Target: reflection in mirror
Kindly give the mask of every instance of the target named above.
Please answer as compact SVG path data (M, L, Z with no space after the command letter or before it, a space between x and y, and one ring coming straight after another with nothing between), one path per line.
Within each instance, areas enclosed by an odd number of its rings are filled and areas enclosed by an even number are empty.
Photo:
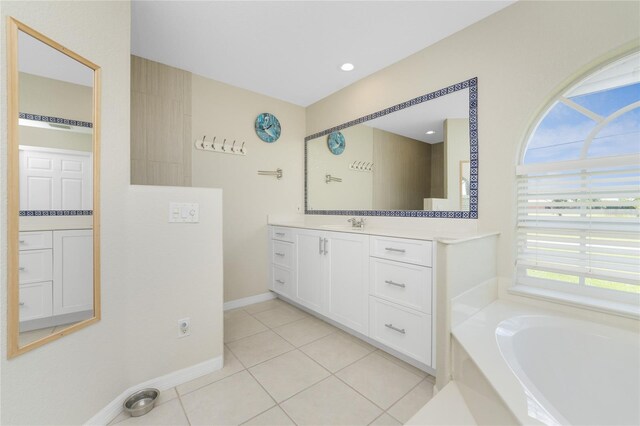
M306 138L306 211L312 214L347 214L475 218L477 214L477 79L472 79L319 133ZM340 141L340 149L331 149L335 141Z
M95 83L98 67L20 23L10 20L14 30L11 41L17 45L16 55L10 58L13 75L10 79L10 117L14 120L10 140L11 151L10 164L13 180L11 184L10 215L17 215L17 238L13 266L17 271L9 286L9 356L14 356L99 319L97 260L97 195L96 160L98 144L96 120L97 91Z

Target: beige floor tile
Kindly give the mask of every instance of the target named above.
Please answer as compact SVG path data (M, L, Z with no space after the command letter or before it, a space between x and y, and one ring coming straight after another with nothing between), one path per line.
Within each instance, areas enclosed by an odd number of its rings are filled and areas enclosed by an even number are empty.
M382 350L378 350L379 354L389 360L413 373L423 377L429 376L426 372L417 368Z
M389 415L385 413L370 423L370 426L400 426L403 424L398 421Z
M299 425L366 425L380 415L382 411L368 400L340 381L332 376L295 396L281 404L281 408Z
M184 408L192 425L236 425L246 421L275 405L272 399L247 371L242 371L236 374L211 384L181 397Z
M304 312L290 305L285 305L255 314L253 316L269 327L274 328L303 318L307 316Z
M279 299L274 299L254 304L243 307L247 312L251 314L255 314L282 306L291 306L284 302Z
M158 406L165 403L170 401L178 397L178 395L175 388L171 388L161 392L156 401L155 406Z
M309 317L272 329L277 333L293 345L299 347L333 333L337 332L337 329L323 321L310 317Z
M276 406L252 419L242 425L261 426L295 426L295 424L285 413L280 407Z
M294 347L277 334L270 330L262 332L227 344L229 348L245 367L250 367L294 349Z
M301 347L299 349L333 373L362 358L368 354L373 350L356 342L356 338L350 338L341 333L334 333Z
M316 383L330 375L327 371L304 354L298 350L295 350L265 362L249 369L251 373L278 403L290 397L304 389Z
M376 404L386 410L422 380L421 377L401 367L378 354L378 352L373 352L360 360L340 371L336 375Z
M224 365L222 369L195 379L177 386L176 389L181 396L232 375L244 369L244 367L231 351L225 346L224 353Z
M190 425L178 399L174 397L174 399L164 404L155 407L148 413L143 416L137 417L129 417L118 423L119 426L132 425L154 425L152 426L169 425L173 426L182 425Z
M404 424L426 404L433 396L433 385L430 381L424 380L410 392L391 407L388 411L389 414Z
M379 349L361 339L346 332L342 330L339 330L339 334L340 333L349 339L353 340L354 341L360 345L366 348L371 352Z
M246 316L239 316L228 319L224 321L224 341L225 343L237 340L267 330L266 326L245 312Z
M224 320L238 318L245 317L249 317L250 315L242 308L236 308L238 309L227 310L229 311L224 311Z

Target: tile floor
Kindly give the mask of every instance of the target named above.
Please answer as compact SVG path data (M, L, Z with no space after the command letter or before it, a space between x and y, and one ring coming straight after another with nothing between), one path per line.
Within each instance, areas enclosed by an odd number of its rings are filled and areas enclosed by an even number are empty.
M111 424L126 425L342 425L400 425L410 419L432 396L434 378L394 357L278 299L274 299L224 313L225 364L223 369L162 392L155 409L145 416L133 418L121 413Z

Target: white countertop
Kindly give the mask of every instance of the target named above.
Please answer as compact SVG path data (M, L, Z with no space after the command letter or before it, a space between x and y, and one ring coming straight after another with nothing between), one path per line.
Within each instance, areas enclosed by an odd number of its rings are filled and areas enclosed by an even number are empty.
M402 238L434 241L438 241L447 244L455 244L485 237L499 235L499 232L475 233L459 233L451 232L437 233L437 231L417 229L402 229L386 228L375 226L369 226L365 225L364 229L353 228L349 225L315 224L310 224L297 221L269 221L269 225L287 227L337 232L356 233L368 235L384 236Z

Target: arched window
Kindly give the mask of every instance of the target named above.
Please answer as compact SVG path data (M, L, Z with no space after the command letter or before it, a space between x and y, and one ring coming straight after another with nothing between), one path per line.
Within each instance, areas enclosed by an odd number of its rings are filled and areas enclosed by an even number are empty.
M596 71L572 86L553 100L530 134L517 167L517 218L518 230L517 287L526 291L550 296L560 294L600 306L602 301L618 303L613 309L637 314L640 301L640 52L636 52Z

